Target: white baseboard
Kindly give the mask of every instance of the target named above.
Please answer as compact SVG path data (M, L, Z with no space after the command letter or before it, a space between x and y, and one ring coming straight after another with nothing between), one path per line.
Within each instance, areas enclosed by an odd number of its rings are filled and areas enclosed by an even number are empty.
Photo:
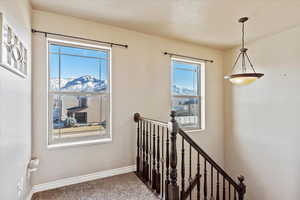
M136 170L136 165L131 165L133 166L129 166L110 170L102 171L85 175L74 177L66 178L46 183L42 184L34 185L32 189L31 195L34 193L44 191L61 187L80 183L108 177L123 174L132 172Z

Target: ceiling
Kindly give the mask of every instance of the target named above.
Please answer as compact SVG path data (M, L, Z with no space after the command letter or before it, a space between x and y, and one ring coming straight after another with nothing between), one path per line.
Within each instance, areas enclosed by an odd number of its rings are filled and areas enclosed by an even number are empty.
M31 0L33 8L86 19L137 31L190 42L222 49L230 48L240 43L240 34L241 28L237 21L239 17L246 16L250 18L246 25L246 40L251 41L282 31L300 24L300 0Z

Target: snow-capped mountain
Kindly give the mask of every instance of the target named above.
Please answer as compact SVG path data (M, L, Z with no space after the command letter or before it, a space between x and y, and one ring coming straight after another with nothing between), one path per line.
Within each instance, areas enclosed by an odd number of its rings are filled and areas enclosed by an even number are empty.
M61 91L67 91L86 92L97 92L102 91L106 89L107 85L106 81L102 80L100 80L92 76L88 75L73 79L61 79ZM59 88L57 79L52 79L50 85L51 83L51 87L55 90L58 90Z
M180 87L176 85L173 85L173 94L178 95L195 95L195 94L194 90L188 89L189 88Z
M107 82L104 80L100 80L92 76L88 75L77 78L62 79L60 80L61 84L61 91L90 92L97 92L105 90L107 87ZM173 93L177 95L195 95L194 91L188 88L180 87L176 85L173 85ZM54 90L58 90L59 88L59 80L57 79L51 79L50 84L52 89Z
M59 79L57 78L55 79L51 79L50 83L50 87L51 89L56 91L59 90ZM69 81L74 79L61 79L60 82L61 82L61 86L63 86Z

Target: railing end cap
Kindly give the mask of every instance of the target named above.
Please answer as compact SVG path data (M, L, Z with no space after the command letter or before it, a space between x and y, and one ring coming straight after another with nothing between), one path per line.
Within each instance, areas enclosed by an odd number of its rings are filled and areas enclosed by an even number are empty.
M238 179L242 184L244 182L245 178L245 177L241 175L241 176L238 177Z
M176 111L172 110L170 114L170 117L174 119L175 119L176 115Z
M141 117L139 113L135 113L134 116L134 120L136 123L140 121L139 120L141 119Z

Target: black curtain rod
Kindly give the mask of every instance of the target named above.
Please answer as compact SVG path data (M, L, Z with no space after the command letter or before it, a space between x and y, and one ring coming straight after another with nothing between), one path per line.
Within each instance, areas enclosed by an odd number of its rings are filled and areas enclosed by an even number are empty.
M215 61L211 60L205 59L193 57L181 55L167 52L164 52L164 55L177 56L179 57L191 59L204 61L207 62L213 63Z
M122 44L109 42L97 40L89 39L84 38L80 37L73 36L61 34L49 32L41 31L34 29L32 29L32 33L41 33L46 35L44 36L51 35L65 37L76 39L88 41L100 43L104 44L108 44L112 46L118 46L126 48L128 48L128 45L126 44Z

